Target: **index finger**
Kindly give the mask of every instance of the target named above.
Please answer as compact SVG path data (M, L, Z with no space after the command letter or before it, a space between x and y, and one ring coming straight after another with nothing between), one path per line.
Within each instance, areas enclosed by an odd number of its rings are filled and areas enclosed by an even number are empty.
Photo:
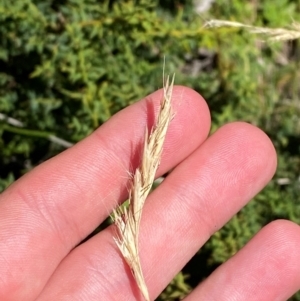
M0 207L0 265L2 269L0 285L0 300L32 300L37 296L59 263L71 249L96 228L99 223L104 220L113 207L126 198L129 178L128 171L134 170L138 164L145 131L145 127L151 128L154 123L162 95L162 90L158 90L141 101L119 112L100 128L88 137L70 149L42 164L26 175L1 194ZM158 175L164 173L179 163L199 146L207 137L210 125L210 115L206 104L200 95L188 88L177 86L173 89L172 105L175 117L168 131Z

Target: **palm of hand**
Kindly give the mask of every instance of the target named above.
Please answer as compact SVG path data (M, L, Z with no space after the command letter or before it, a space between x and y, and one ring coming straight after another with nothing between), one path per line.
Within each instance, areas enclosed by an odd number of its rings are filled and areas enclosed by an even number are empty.
M150 108L158 108L162 91L157 91L145 99L118 113L89 137L58 156L42 164L8 188L0 197L0 263L1 269L0 300L10 301L83 300L141 300L130 270L124 262L113 240L114 228L110 227L79 246L74 247L97 226L119 202L126 198L128 179L127 170L131 170L138 165L140 143L143 138L145 126L153 124L154 118ZM250 124L236 122L223 126L207 140L210 124L210 117L206 103L196 92L183 87L174 87L173 107L176 116L169 128L158 176L174 168L163 184L150 195L144 208L140 238L140 255L147 285L153 300L212 234L221 227L257 193L266 185L273 175L276 167L276 156L273 146L265 134ZM271 223L261 230L246 246L194 290L185 300L287 300L300 286L300 230L298 225L283 220Z

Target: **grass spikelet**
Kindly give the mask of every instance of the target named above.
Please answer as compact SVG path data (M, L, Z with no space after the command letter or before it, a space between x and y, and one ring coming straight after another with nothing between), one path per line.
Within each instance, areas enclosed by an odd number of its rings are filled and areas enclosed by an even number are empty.
M239 22L235 22L223 20L211 20L207 22L206 22L204 26L205 27L211 28L226 27L230 27L243 28L250 32L250 33L263 35L266 36L269 41L273 42L277 41L281 41L294 40L300 38L300 24L295 22L289 27L291 28L272 28L258 27L244 24Z
M129 193L129 207L119 207L113 211L112 217L117 228L118 234L114 239L122 254L125 260L129 266L140 290L146 301L150 301L149 293L145 281L143 274L139 257L139 249L138 247L140 223L144 204L152 186L158 166L159 166L163 145L169 124L172 118L171 105L172 92L174 81L174 75L170 83L168 76L163 88L163 98L160 105L160 109L156 124L152 129L149 135L146 129L143 151L140 165L135 172L133 179L132 186Z

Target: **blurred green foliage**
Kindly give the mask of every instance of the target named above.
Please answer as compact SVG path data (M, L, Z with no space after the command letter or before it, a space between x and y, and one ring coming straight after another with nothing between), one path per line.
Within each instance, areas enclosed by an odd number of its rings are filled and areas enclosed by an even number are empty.
M221 230L216 233L195 257L160 296L160 300L178 300L219 265L239 250L262 226L277 218L285 218L300 223L299 139L300 133L299 78L300 50L298 41L268 44L239 29L225 28L214 30L203 28L204 20L219 19L235 21L258 26L275 27L287 26L294 20L300 20L300 3L296 0L264 0L260 1L226 0L213 1L212 7L198 16L193 0L162 1L156 0L125 1L69 0L15 0L13 6L9 0L0 0L0 191L33 167L61 151L67 146L84 138L116 112L161 86L163 57L167 60L167 72L176 72L176 83L189 86L200 92L207 100L212 112L212 132L225 123L235 120L245 120L260 127L270 136L277 150L279 164L277 174L268 186ZM300 294L296 295L289 300L300 300Z

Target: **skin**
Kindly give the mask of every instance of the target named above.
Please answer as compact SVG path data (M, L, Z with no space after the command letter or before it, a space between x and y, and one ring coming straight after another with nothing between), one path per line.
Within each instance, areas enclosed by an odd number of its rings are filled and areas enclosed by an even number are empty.
M6 301L87 300L141 300L136 285L113 240L116 231L113 225L79 246L76 246L102 222L116 205L126 199L130 182L128 171L133 171L138 166L140 151L146 126L150 129L154 123L162 94L159 90L115 115L91 135L68 150L40 165L17 181L0 195L0 300ZM201 96L189 88L176 86L173 93L173 110L175 114L167 135L158 176L172 169L170 175L149 197L144 208L140 236L140 256L151 299L155 299L168 283L213 233L219 229L257 193L268 183L276 169L276 153L270 140L261 130L247 123L236 122L225 125L208 138L210 123L210 114L206 103ZM286 300L300 288L300 227L290 221L278 220L267 225L242 249L195 289L185 300L235 300Z

